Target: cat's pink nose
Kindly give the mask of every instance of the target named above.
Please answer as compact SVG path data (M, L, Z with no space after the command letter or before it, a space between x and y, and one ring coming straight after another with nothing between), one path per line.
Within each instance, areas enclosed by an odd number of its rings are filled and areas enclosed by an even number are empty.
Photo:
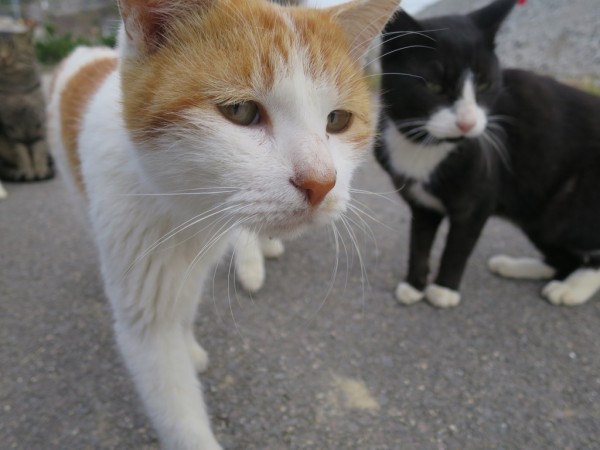
M320 204L328 193L332 190L336 183L336 176L335 173L324 177L316 177L312 176L304 177L290 178L290 183L298 189L303 192L310 205L314 207Z
M476 124L476 120L460 120L456 122L456 125L462 133L467 133L474 128Z

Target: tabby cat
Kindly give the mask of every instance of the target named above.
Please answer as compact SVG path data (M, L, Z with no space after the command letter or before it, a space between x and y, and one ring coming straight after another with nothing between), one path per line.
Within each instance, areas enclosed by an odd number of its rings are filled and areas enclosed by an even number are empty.
M406 280L397 285L396 296L402 304L411 304L424 298L437 307L455 306L460 302L459 286L467 261L488 218L493 214L508 218L520 228L544 256L544 260L497 255L489 260L489 267L494 273L511 278L551 279L541 294L555 305L574 305L586 302L600 287L600 204L597 199L600 188L600 99L546 77L522 70L501 69L494 51L495 34L518 0L498 0L465 16L447 16L418 21L406 14L397 15L387 26L382 51L382 102L386 105L380 121L381 138L376 146L376 156L410 206L412 213L409 266ZM444 217L448 218L450 226L438 273L433 283L428 280L430 250L438 228Z
M193 328L201 288L211 269L242 229L266 236L293 236L317 224L329 224L347 208L352 172L373 144L374 130L370 92L358 61L397 7L397 0L358 0L323 10L281 6L260 0L120 0L122 24L117 52L104 48L79 48L67 59L58 73L49 105L51 145L71 187L79 191L86 204L99 252L106 293L113 308L117 343L148 412L167 449L220 449L212 432L196 372L207 368L207 353L195 340Z
M29 181L47 179L53 177L53 170L45 139L45 104L36 61L32 29L18 31L0 32L0 179L15 181Z

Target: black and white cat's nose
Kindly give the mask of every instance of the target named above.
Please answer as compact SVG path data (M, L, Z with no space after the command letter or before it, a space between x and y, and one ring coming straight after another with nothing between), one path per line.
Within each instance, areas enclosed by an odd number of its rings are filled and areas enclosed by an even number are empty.
M302 192L309 204L314 207L319 205L325 197L334 187L336 183L336 173L334 172L323 174L307 174L305 175L299 174L289 180L292 185Z
M475 126L477 122L476 121L475 119L461 119L456 121L456 125L459 130L463 133L465 134L472 130Z

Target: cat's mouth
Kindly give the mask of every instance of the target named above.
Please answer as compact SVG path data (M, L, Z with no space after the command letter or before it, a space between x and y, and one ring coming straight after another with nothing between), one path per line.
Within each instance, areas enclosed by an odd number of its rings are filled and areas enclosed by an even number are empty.
M281 215L277 215L265 218L261 227L264 233L273 236L286 238L295 237L315 227L326 225L333 222L339 215L333 208L298 208Z

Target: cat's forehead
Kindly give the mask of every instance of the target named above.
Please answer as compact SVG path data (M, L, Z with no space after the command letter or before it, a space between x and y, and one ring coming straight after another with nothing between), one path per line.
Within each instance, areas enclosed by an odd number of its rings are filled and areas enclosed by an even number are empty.
M260 101L285 80L304 80L292 92L302 97L302 89L308 87L327 90L343 104L330 106L348 109L364 110L366 88L358 62L349 57L349 46L345 35L333 22L330 16L317 9L283 8L264 2L247 2L223 1L199 14L191 14L173 25L163 47L142 64L126 62L123 66L123 81L127 95L125 99L125 112L129 123L135 128L150 128L172 120L180 113L192 108L245 101ZM352 103L361 104L355 108Z

